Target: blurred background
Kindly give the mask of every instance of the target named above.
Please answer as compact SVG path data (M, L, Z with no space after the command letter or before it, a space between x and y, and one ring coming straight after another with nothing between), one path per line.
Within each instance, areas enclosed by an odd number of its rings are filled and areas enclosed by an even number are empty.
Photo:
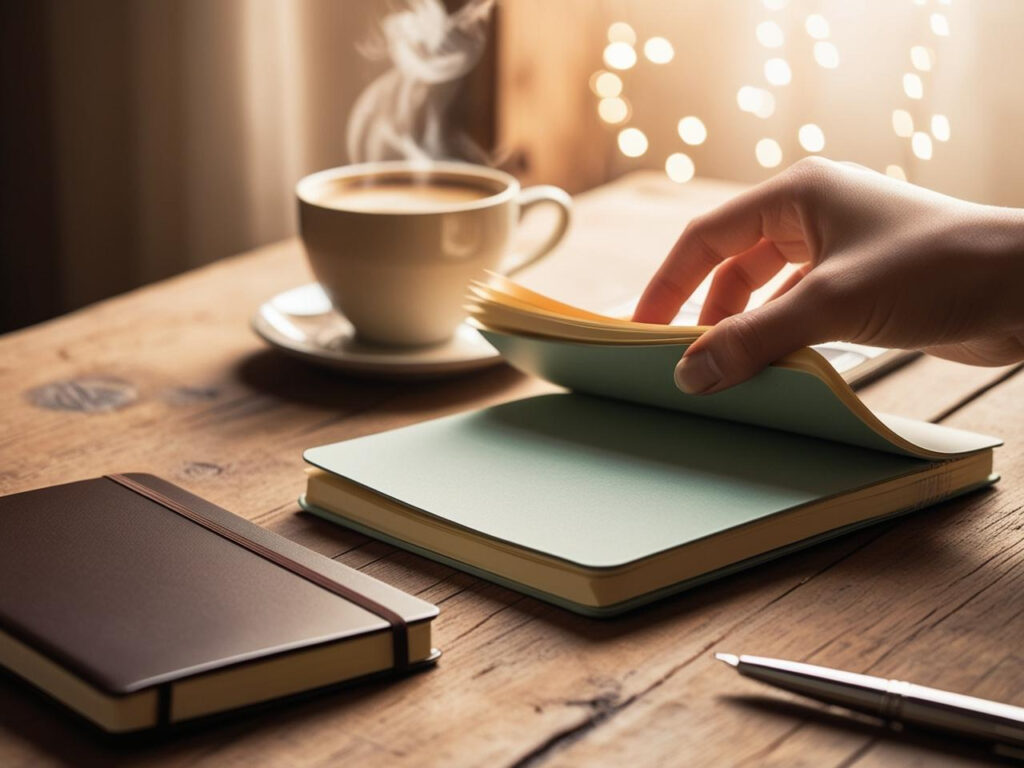
M553 183L577 193L636 169L657 169L681 185L698 175L755 183L810 153L851 161L980 203L1024 206L1024 95L1020 83L1024 4L1017 0L506 0L481 9L487 43L451 107L450 121L492 161L531 183ZM0 5L0 158L4 178L0 207L0 331L17 328L178 272L295 234L294 184L303 174L349 162L345 125L360 93L390 66L378 47L382 18L411 6L423 13L442 0L28 0ZM460 9L462 0L444 0L448 11Z

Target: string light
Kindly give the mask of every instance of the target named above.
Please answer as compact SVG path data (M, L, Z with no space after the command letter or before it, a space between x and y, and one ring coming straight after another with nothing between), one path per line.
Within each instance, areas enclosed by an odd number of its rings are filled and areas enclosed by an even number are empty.
M624 70L632 68L637 63L637 57L636 52L632 46L625 42L620 41L610 43L604 50L604 60L607 65L613 69Z
M692 116L686 116L680 120L677 126L677 131L681 139L688 145L700 145L707 139L707 131L705 125L698 117Z
M650 145L647 135L641 130L628 124L632 116L632 108L623 94L625 84L618 74L602 69L592 74L589 81L591 91L598 97L597 112L600 119L607 124L621 126L615 139L619 150L627 158L638 158L647 153ZM603 52L604 65L613 70L627 70L637 65L639 58L636 47L636 33L630 25L624 22L615 22L607 29L608 43ZM642 48L644 56L650 63L663 64L670 62L675 56L674 48L668 39L659 36L647 39ZM670 155L665 162L666 174L675 181L684 183L694 176L695 168L693 160L686 154L678 152ZM707 138L707 128L699 118L691 115L680 120L676 127L681 139L692 145L702 144ZM755 107L763 113L766 107L758 97ZM774 110L774 99L770 99L767 109Z
M838 67L839 63L839 52L835 45L830 42L823 41L815 42L814 49L814 57L818 64L824 68L829 69L834 69Z
M755 147L755 156L758 162L762 167L769 168L777 167L782 161L782 151L780 146L775 140L768 138L762 138L757 143Z
M618 97L602 98L598 105L598 113L600 118L605 122L611 124L618 124L624 122L629 116L630 111L628 104L624 99Z
M670 62L674 56L674 49L670 42L664 37L652 37L645 42L644 47L644 53L647 59L653 63L660 64L664 64Z
M911 62L914 68L920 71L930 71L932 67L932 55L930 50L923 46L917 45L910 48L910 54Z
M774 21L763 21L756 26L756 37L760 44L767 48L776 48L781 47L784 43L784 33L780 26Z
M618 146L623 155L633 158L642 156L647 151L649 144L647 137L639 128L631 127L620 131L618 135Z
M931 138L927 133L921 132L915 132L911 139L911 147L914 155L920 159L925 160L931 159L933 150L933 146Z
M750 86L742 86L737 93L737 101L739 108L743 111L751 113L763 119L770 117L775 113L775 99L773 94L767 90Z
M798 132L798 139L801 146L808 152L819 152L824 149L825 143L825 139L823 131L818 125L809 123L801 126Z
M634 30L628 23L622 22L614 22L609 26L607 34L608 41L611 43L621 42L631 46L635 45L637 38Z
M908 138L914 133L914 125L912 116L908 111L901 109L895 109L892 114L892 124L895 134L899 137Z
M810 36L815 39L820 40L827 38L830 33L830 27L828 22L821 14L810 14L805 21L805 29Z
M789 84L792 78L792 71L787 61L782 58L772 58L765 61L764 70L765 79L772 85L781 86Z
M914 156L922 161L932 159L935 147L934 142L944 142L949 140L951 131L948 116L934 113L930 121L931 135L923 131L915 130L914 121L910 113L904 109L897 109L892 112L892 127L897 136L910 139L910 149ZM909 50L910 61L914 70L927 73L935 67L935 51L924 45L914 45ZM949 19L944 13L921 10L922 19L933 34L939 37L946 37L950 35ZM924 98L924 81L915 71L902 74L903 91L907 98L916 101ZM906 173L901 166L892 164L886 167L886 173L891 177L906 181ZM927 0L912 0L916 6L928 6ZM952 0L937 0L940 5L950 5Z
M684 183L692 179L695 173L695 167L691 158L687 155L683 153L672 153L666 160L665 167L666 173L671 180L678 183Z
M603 122L621 127L617 134L618 149L626 157L637 158L646 154L651 146L644 131L629 125L633 111L623 94L624 86L621 76L612 71L600 70L591 76L590 87L597 97L597 112ZM607 30L608 42L603 55L606 68L613 70L629 70L637 65L641 50L645 59L654 64L667 64L675 59L675 50L670 40L661 36L650 37L639 47L634 29L626 22L614 22ZM770 118L776 112L776 96L771 89L792 84L793 72L790 61L775 54L764 61L763 72L767 88L745 85L738 89L736 98L739 109L762 119ZM936 142L948 142L952 133L947 115L933 114L927 124L930 131L917 129L911 111L899 108L891 112L893 133L898 137L908 139L913 156L921 161L933 158ZM804 17L804 29L812 42L813 60L824 69L836 69L840 63L840 51L830 39L831 29L828 19L819 12ZM924 98L924 81L919 73L930 73L935 66L935 51L926 45L913 45L908 49L912 70L901 75L905 97L916 102ZM665 173L674 181L685 184L696 172L694 160L684 152L673 152L665 158ZM765 168L775 168L783 162L783 148L775 138L765 137L755 142L754 153L758 164ZM699 117L688 115L679 120L676 127L680 139L687 145L698 146L707 140L708 130ZM920 19L936 37L950 36L949 18L944 12L930 11L925 6L936 7L927 0L910 0L922 9ZM786 42L785 31L771 19L758 22L754 30L758 44L769 49L782 48ZM804 123L797 131L798 144L807 153L823 152L826 145L824 132L818 123ZM888 164L884 173L895 179L907 181L907 173L900 164ZM767 11L778 11L789 5L788 0L760 0ZM952 0L934 0L938 5L949 6Z
M886 166L885 172L889 177L903 181L907 181L907 177L902 167L894 164L891 164Z
M591 90L598 96L602 98L610 98L619 96L622 93L623 87L622 79L613 73L605 71L599 71L592 76L590 84Z
M932 13L930 17L930 26L932 31L936 36L945 37L950 36L950 30L947 17L941 13Z
M919 75L915 73L907 73L903 75L903 88L907 97L914 100L920 100L923 96L923 83Z

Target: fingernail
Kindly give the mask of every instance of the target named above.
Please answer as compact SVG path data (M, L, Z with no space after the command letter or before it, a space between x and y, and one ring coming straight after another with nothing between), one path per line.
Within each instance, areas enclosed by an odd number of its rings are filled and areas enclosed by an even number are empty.
M676 366L674 378L678 388L688 394L701 394L712 388L722 380L722 374L710 351L703 350L691 355L684 356Z

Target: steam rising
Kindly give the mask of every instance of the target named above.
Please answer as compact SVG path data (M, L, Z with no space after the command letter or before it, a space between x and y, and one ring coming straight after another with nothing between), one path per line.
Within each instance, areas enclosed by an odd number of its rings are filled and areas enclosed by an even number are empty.
M495 0L471 0L450 16L438 0L407 0L406 8L387 15L381 22L379 35L362 49L365 56L374 59L387 59L392 66L367 86L355 102L347 125L347 151L351 163L385 160L427 160L470 155L479 160L482 153L464 135L452 136L446 125L446 113L458 90L459 82L478 62L486 43L486 25Z

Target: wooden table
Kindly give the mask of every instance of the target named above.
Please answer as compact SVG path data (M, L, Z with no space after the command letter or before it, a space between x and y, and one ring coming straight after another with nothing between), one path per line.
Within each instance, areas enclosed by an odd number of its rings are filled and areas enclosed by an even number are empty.
M447 381L401 383L357 380L302 365L265 348L248 329L248 316L262 299L310 278L296 242L288 241L207 267L0 339L0 491L8 493L115 471L152 471L303 544L440 605L436 639L446 654L436 670L388 684L370 685L272 710L149 746L113 747L23 684L0 674L0 765L10 767L65 763L241 766L414 765L885 765L962 764L985 754L946 739L894 734L745 681L710 658L714 650L772 655L896 677L1024 704L1024 377L1010 369L973 369L924 357L861 392L871 407L1001 435L1008 443L997 452L999 486L774 562L613 621L588 620L300 513L295 500L304 487L302 449L534 393L547 387L502 367ZM575 229L560 252L525 281L568 300L600 307L637 293L688 217L737 191L732 185L704 181L677 188L653 174L638 174L580 197Z

